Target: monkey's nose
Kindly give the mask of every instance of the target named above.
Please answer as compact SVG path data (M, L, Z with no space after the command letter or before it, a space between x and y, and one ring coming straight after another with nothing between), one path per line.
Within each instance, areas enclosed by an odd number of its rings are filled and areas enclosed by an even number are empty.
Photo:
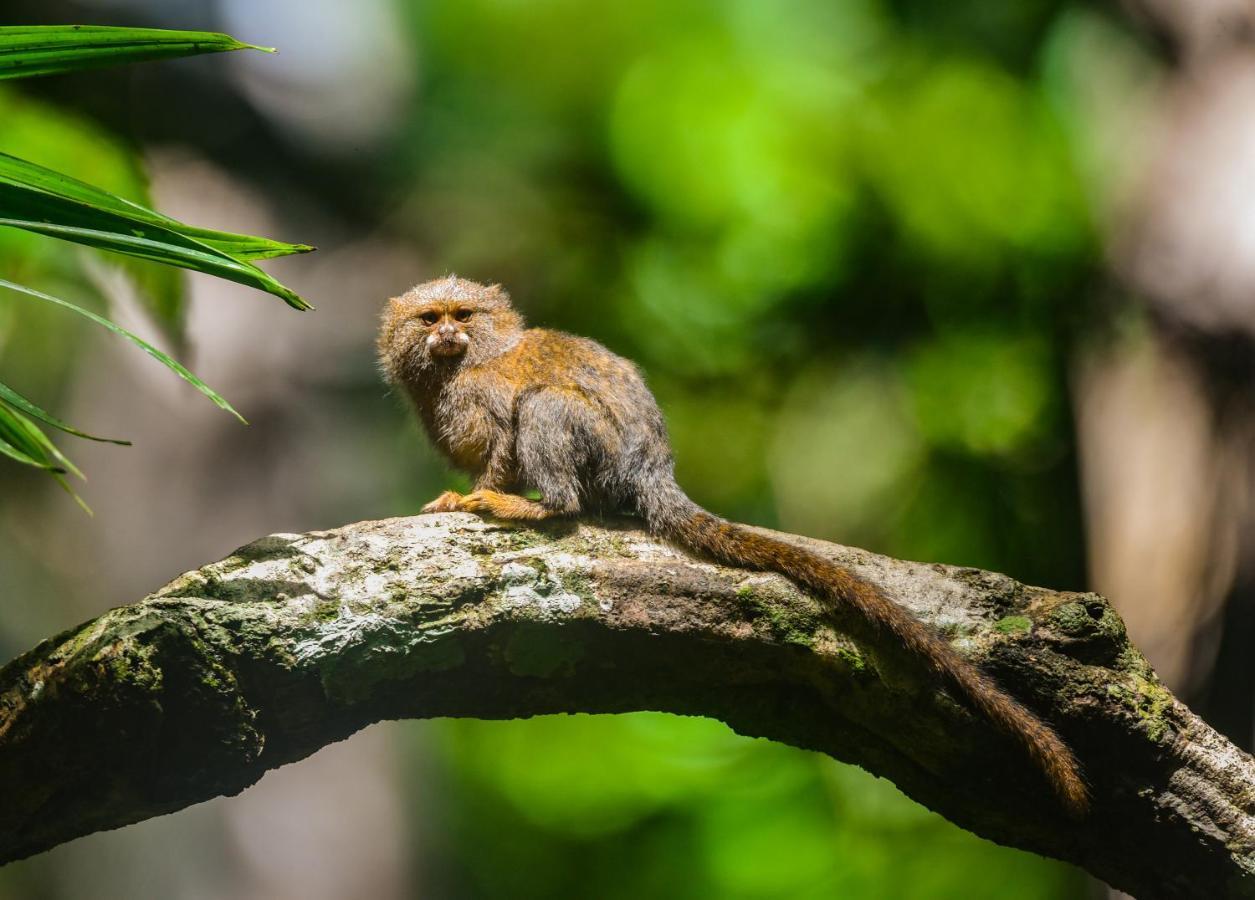
M438 332L441 337L450 337L456 333L456 329L455 326L449 323L444 323L439 327Z

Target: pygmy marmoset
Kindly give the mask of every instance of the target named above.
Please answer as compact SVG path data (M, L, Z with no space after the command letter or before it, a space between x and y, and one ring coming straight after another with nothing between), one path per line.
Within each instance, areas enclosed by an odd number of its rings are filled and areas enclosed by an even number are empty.
M592 509L641 515L653 533L724 564L778 572L840 610L852 611L876 631L889 635L956 688L979 712L1019 739L1044 772L1064 806L1076 815L1086 811L1089 796L1074 755L1056 733L878 588L820 556L710 514L689 499L674 479L672 456L663 417L636 366L591 340L545 329L527 329L504 289L452 277L425 282L388 302L377 346L386 378L405 389L433 442L453 463L476 478L471 494L445 493L424 507L424 512L470 511L509 520L542 520ZM526 489L539 492L539 502L518 494Z

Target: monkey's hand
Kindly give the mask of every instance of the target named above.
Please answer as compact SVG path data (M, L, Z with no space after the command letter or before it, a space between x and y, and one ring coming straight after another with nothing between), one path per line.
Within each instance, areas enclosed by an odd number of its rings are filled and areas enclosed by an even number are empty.
M438 513L460 511L464 508L461 504L464 498L461 494L453 491L446 491L434 500L421 507L421 513Z

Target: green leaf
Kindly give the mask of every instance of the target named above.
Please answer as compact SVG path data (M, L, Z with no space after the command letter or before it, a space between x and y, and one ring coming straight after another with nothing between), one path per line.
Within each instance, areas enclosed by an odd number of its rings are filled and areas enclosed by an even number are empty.
M99 315L68 301L60 299L28 287L0 279L0 288L5 288L37 298L71 310L85 317L130 341L177 374L207 397L218 406L234 415L242 422L246 421L229 403L193 374L176 361L147 342L113 322Z
M92 510L73 489L64 476L68 471L85 480L85 476L65 457L58 450L36 425L19 412L0 402L0 453L22 463L48 472L56 481L88 515L93 515Z
M309 245L288 243L260 237L230 233L195 227L167 219L172 229L216 248L239 259L250 260L261 260L311 252L317 248Z
M92 509L69 484L62 474L52 471L51 476L87 515L94 516L94 513Z
M25 187L115 213L139 223L159 226L191 238L238 259L265 259L309 252L315 249L308 245L287 243L259 237L190 226L142 205L38 164L0 153L0 181Z
M9 457L23 464L49 471L58 471L53 465L47 462L36 459L20 450L0 437L0 453Z
M28 415L64 432L89 440L116 444L130 447L131 442L126 440L112 439L91 435L68 424L40 408L4 383L0 381L0 400Z
M91 218L95 226L40 222L29 219L0 216L0 226L11 226L72 242L209 274L266 291L279 297L295 309L308 310L311 306L296 294L256 267L173 232L151 226L133 229L129 235L114 223L107 222L102 214ZM0 210L5 206L4 186L0 184Z
M0 79L42 76L99 67L210 53L249 49L274 53L273 49L243 43L226 34L144 28L70 25L66 26L0 26Z
M186 236L163 222L148 221L132 212L142 208L116 197L110 205L85 202L63 193L54 193L13 174L15 161L21 169L22 161L0 155L0 223L82 244L211 274L274 294L298 310L310 309L308 303L262 270L197 239Z
M0 403L0 437L5 443L39 467L55 472L72 472L82 478L82 473L65 457L59 451L43 431L26 416L4 403Z
M24 186L28 190L42 192L65 201L106 210L135 223L168 229L239 260L264 259L312 251L312 247L259 237L190 226L157 212L146 206L34 163L0 152L0 182L14 189ZM176 344L182 341L183 295L183 279L181 273L127 253L124 268L140 290L146 305L166 333Z

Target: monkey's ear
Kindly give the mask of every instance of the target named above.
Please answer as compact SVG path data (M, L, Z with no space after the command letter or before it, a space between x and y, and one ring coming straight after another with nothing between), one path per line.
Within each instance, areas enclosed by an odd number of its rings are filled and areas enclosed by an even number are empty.
M494 283L486 286L485 293L488 298L507 306L511 306L511 298L508 292L498 283Z
M402 318L407 305L407 295L391 296L384 305L382 312L383 318L387 320L396 320Z

